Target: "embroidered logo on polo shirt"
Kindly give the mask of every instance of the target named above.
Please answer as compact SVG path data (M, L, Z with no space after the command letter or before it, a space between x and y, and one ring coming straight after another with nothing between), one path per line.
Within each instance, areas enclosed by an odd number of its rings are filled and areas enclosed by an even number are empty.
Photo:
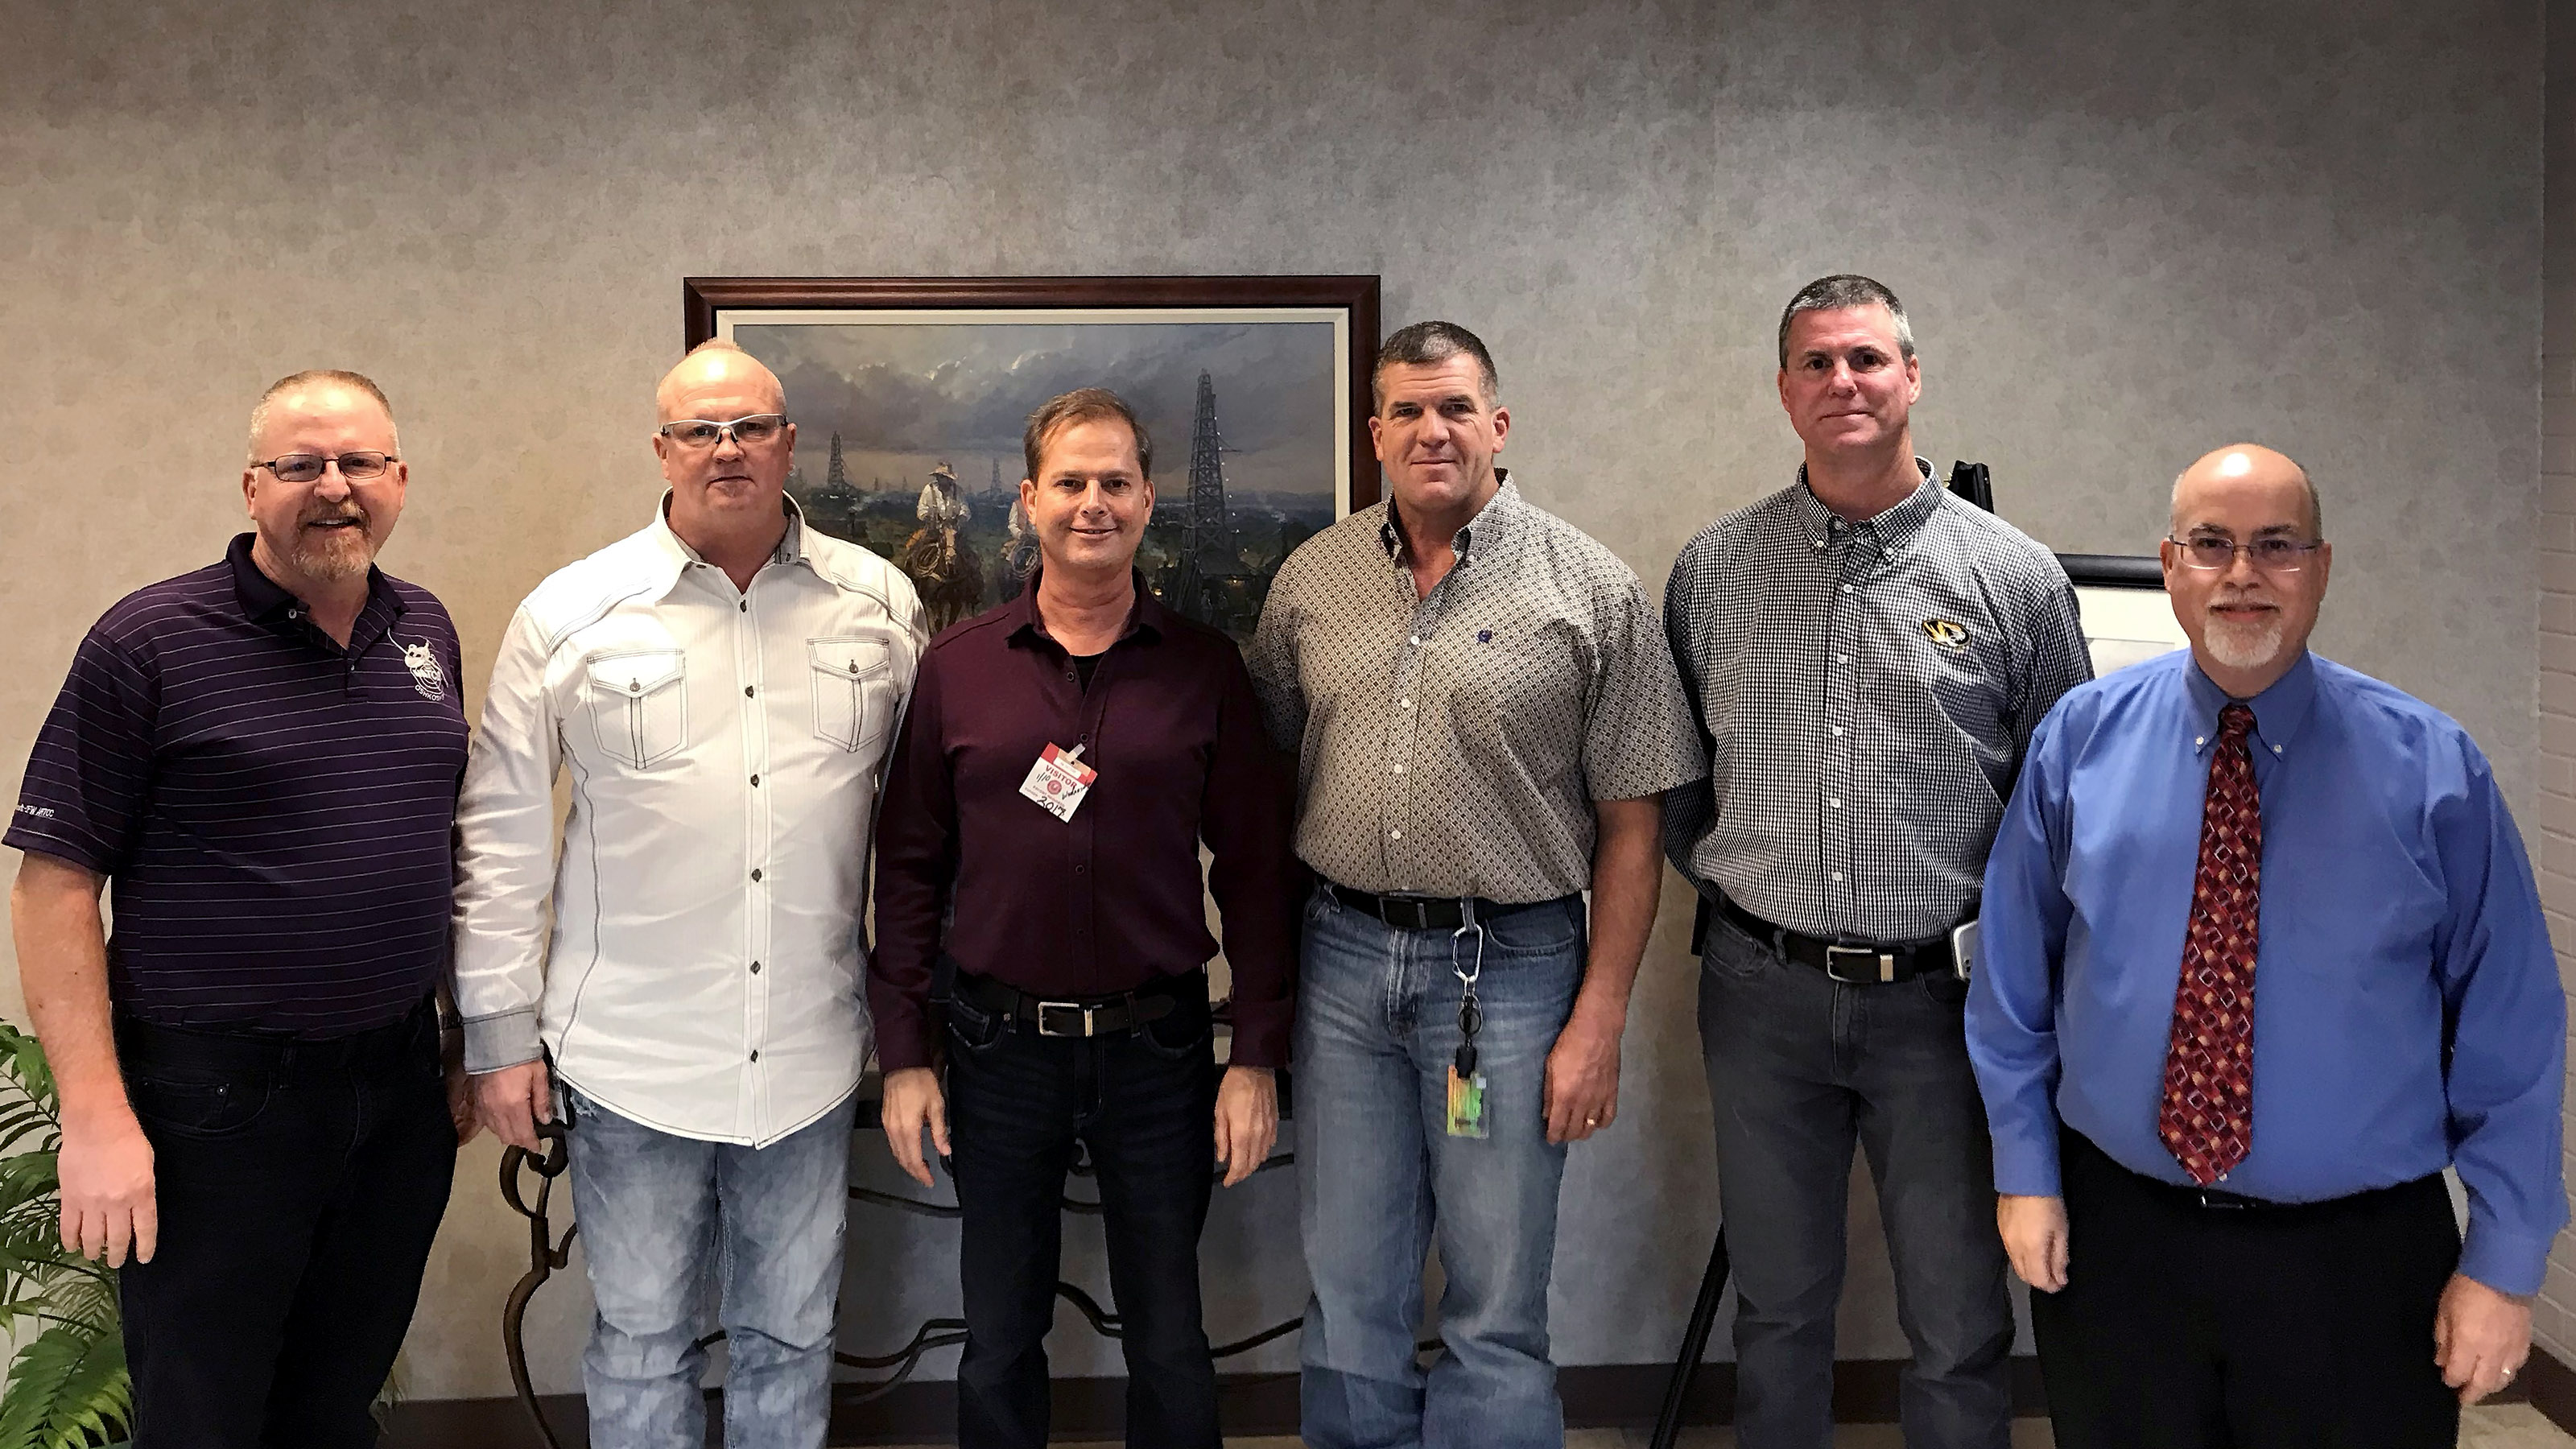
M1963 648L1968 636L1967 630L1961 625L1953 621L1935 618L1923 621L1921 627L1927 635L1938 647L1955 652Z
M15 806L17 812L39 819L56 819L56 811L50 807L40 807L22 803Z
M444 673L429 643L402 645L404 662L414 678L416 691L425 699L436 701L444 698Z

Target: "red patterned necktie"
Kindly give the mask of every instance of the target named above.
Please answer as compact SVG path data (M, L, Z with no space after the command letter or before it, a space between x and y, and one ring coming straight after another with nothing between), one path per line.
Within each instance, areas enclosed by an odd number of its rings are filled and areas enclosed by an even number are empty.
M2247 741L2254 717L2246 705L2231 702L2220 714L2220 737L2209 772L2191 912L2177 989L2158 1125L2160 1139L2194 1180L2206 1187L2244 1160L2250 1148L2252 1021L2258 929L2262 821Z

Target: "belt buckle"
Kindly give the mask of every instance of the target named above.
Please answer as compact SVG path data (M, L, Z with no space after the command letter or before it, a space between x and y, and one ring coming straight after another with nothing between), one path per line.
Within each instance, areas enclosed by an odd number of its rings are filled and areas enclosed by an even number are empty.
M2251 1204L2241 1196L2208 1188L2195 1189L2195 1196L2200 1206L2206 1210L2237 1212L2249 1211Z
M1826 943L1825 948L1825 971L1829 978L1839 983L1859 985L1892 983L1895 979L1895 960L1893 954L1865 946L1848 946ZM1876 975L1847 976L1837 969L1836 960L1843 957L1857 958L1864 962L1876 960Z
M1097 1007L1075 1002L1040 1001L1036 1009L1036 1024L1038 1034L1043 1037L1090 1037L1094 1035L1094 1017ZM1050 1013L1066 1013L1078 1015L1080 1029L1058 1029L1050 1024Z

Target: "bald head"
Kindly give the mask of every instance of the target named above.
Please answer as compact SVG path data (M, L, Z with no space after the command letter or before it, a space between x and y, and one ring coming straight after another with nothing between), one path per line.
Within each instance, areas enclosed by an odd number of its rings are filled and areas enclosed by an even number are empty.
M658 419L663 422L708 416L706 412L695 410L699 399L714 396L753 398L755 411L785 412L783 388L769 368L728 340L712 339L695 348L661 380L656 393Z
M2171 497L2170 530L2174 537L2187 537L2195 514L2212 494L2294 488L2302 495L2309 539L2322 538L2322 510L2317 488L2304 468L2285 454L2261 445L2240 442L2209 452L2185 469L2176 479Z

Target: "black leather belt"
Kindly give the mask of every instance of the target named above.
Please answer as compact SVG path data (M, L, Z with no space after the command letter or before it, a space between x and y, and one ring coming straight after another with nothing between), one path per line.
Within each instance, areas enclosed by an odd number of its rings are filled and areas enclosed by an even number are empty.
M1470 919L1483 920L1555 901L1514 904L1506 904L1483 898L1457 898L1399 894L1375 894L1327 882L1328 890L1346 906L1399 929L1428 930L1439 929L1454 930L1469 924Z
M955 977L954 992L980 1010L1031 1024L1039 1036L1087 1038L1121 1034L1170 1015L1180 1008L1180 995L1193 983L1204 993L1206 977L1199 973L1151 984L1134 991L1101 996L1041 997L989 978L960 971Z
M1729 899L1719 898L1716 909L1725 919L1758 941L1774 945L1786 959L1818 969L1837 982L1856 985L1889 984L1936 972L1955 972L1955 956L1946 937L1910 945L1883 945L1839 942L1797 933L1753 915Z

